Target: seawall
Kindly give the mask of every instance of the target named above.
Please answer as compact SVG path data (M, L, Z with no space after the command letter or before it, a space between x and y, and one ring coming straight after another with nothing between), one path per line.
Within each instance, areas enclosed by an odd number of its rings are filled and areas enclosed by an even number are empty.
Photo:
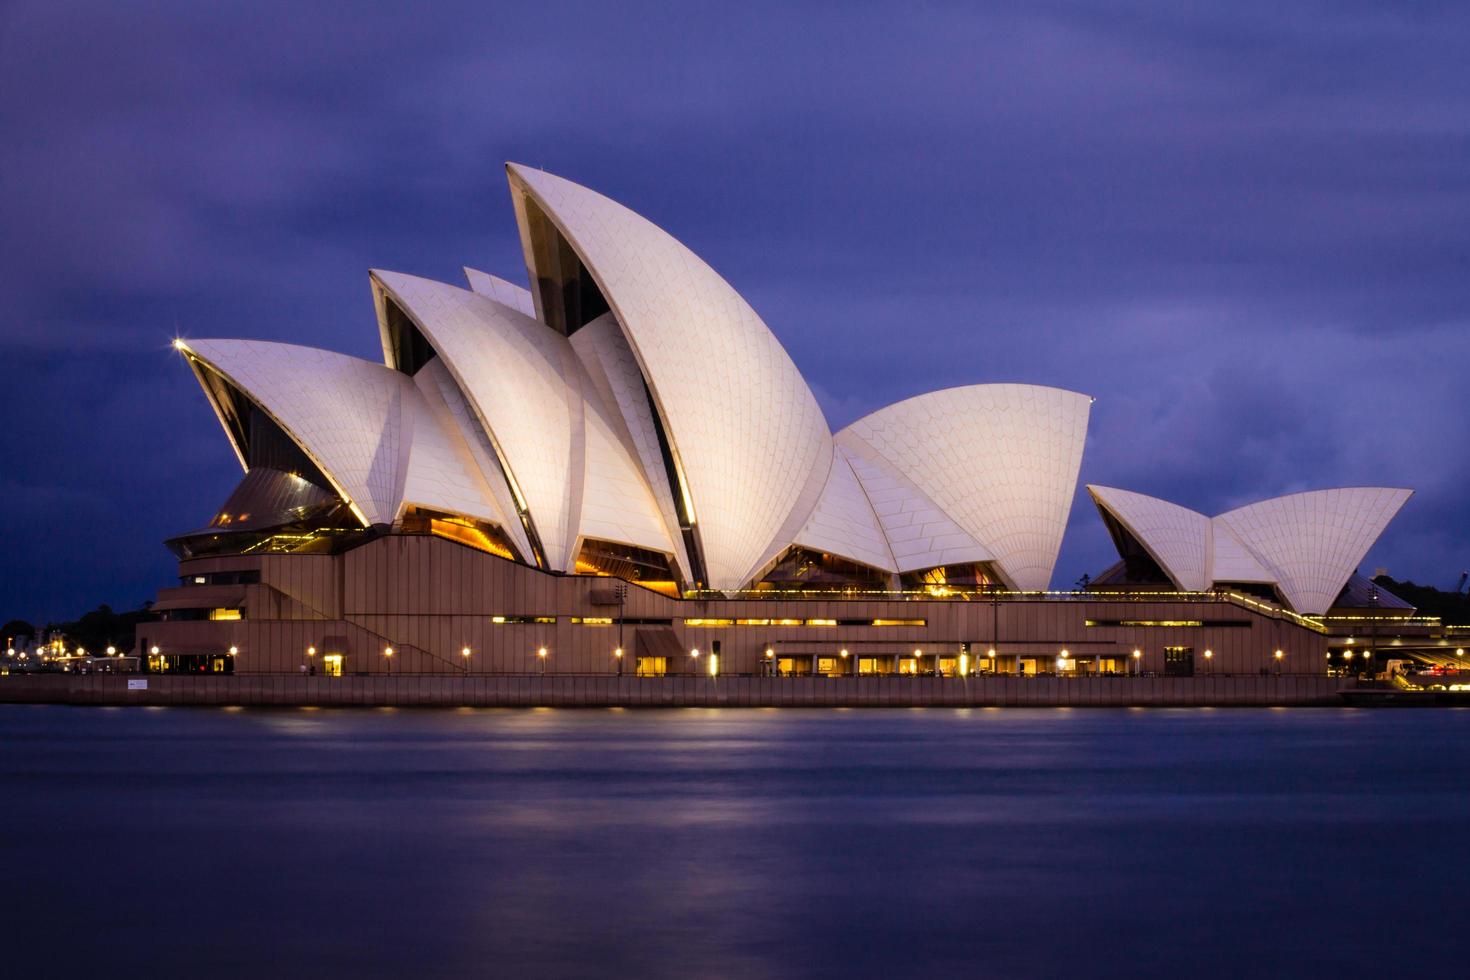
M1247 706L1342 705L1343 679L1312 675L1197 677L1193 678L1131 677L1072 678L973 677L964 680L932 677L788 678L746 677L629 677L579 675L428 675L331 677L278 675L192 676L186 675L12 675L0 677L0 703L47 703L89 705L427 706L533 707L758 707Z

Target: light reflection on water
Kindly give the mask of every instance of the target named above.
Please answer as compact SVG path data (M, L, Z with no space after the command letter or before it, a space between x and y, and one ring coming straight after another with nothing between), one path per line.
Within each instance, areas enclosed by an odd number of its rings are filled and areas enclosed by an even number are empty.
M151 976L796 976L1252 974L1457 975L1448 943L1388 943L1372 909L1413 910L1416 935L1455 934L1469 862L1452 842L1470 820L1470 714L1455 711L1243 710L602 711L96 710L0 706L0 798L8 832L0 841L0 868L10 900L32 910L110 910L105 916L34 915L8 947L51 977L92 971Z

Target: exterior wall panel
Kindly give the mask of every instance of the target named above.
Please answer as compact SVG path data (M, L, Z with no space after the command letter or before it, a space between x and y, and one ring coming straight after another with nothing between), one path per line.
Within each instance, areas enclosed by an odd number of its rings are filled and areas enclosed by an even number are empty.
M241 621L160 621L139 632L169 652L218 652L237 645L239 673L298 673L307 645L322 650L328 636L347 637L345 672L388 673L381 649L390 643L398 651L391 666L394 673L540 674L537 648L548 647L547 674L615 675L618 626L573 624L573 618L619 616L618 605L594 605L591 593L613 588L615 579L545 573L432 536L383 536L338 556L266 556L250 559L261 572L261 585L244 587L250 595L274 595L273 601L254 601ZM668 670L687 677L706 670L713 641L720 642L722 675L761 674L766 644L787 655L833 655L846 646L854 659L865 654L903 656L920 647L929 667L934 654L954 655L967 642L979 668L991 644L1006 658L1035 658L1045 670L1065 647L1074 657L1128 656L1135 647L1143 651L1142 672L1163 673L1165 646L1193 647L1197 678L1207 672L1203 650L1214 651L1207 673L1236 676L1276 672L1273 650L1284 649L1283 673L1322 673L1327 637L1294 623L1224 599L1122 601L1101 595L1083 600L838 599L801 601L744 599L676 600L630 584L621 614L632 620L671 620L670 627L623 625L624 673L634 674L634 638L638 629L670 629L681 648ZM689 626L685 618L799 620L924 619L925 626ZM1241 626L1087 626L1088 622L1241 622ZM339 617L315 612L315 604L334 608L339 573L344 611ZM555 617L555 623L491 623L493 617ZM209 568L216 559L182 563L186 575ZM291 595L311 596L313 607L300 604ZM697 664L686 654L692 647L702 651ZM459 651L467 644L472 652L467 665ZM190 593L187 588L164 590L168 596Z

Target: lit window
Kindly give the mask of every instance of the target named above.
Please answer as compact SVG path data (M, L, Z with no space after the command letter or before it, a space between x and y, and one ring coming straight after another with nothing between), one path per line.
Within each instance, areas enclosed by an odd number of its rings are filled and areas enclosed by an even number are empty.
M210 611L209 619L218 621L223 620L240 620L242 617L240 608L215 608Z

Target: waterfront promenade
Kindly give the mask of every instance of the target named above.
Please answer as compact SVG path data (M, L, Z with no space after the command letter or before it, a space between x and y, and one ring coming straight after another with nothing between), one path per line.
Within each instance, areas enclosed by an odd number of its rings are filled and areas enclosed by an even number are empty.
M1317 675L1165 677L972 677L965 679L934 677L654 677L571 675L387 675L338 677L275 675L184 676L176 675L45 674L0 676L0 703L54 703L88 705L161 705L590 707L747 707L1254 706L1341 705L1344 679Z

